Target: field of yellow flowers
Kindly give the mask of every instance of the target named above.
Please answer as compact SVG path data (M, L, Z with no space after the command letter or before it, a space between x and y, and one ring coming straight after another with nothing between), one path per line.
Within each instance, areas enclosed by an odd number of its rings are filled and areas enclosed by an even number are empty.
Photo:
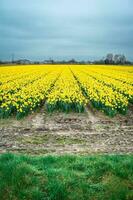
M55 110L60 110L66 112L72 111L77 112L83 112L86 106L90 104L97 109L112 117L116 115L117 113L126 114L128 109L128 105L133 102L133 66L105 66L83 65L28 65L24 66L6 66L0 67L0 118L6 118L13 115L17 117L18 119L29 114L39 107L44 107L47 111L51 112Z

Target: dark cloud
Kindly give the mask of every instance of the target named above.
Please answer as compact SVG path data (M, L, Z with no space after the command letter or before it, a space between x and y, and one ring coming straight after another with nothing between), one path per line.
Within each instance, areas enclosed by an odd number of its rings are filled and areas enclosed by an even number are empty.
M49 57L57 58L61 59L74 57L78 59L85 59L103 57L107 52L121 53L125 53L129 59L133 59L132 55L133 47L133 41L132 37L133 33L133 14L132 10L133 4L132 0L123 1L117 0L78 0L39 0L0 0L0 59L10 59L12 53L14 53L17 58L22 57L26 57L30 59L43 59Z

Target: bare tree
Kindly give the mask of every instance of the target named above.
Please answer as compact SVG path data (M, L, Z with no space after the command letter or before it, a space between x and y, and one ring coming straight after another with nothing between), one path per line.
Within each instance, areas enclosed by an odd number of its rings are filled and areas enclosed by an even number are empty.
M126 59L125 55L117 54L114 56L114 63L117 64L125 64L126 63Z
M118 54L117 53L114 57L114 63L117 64L119 63L119 59L120 55Z
M106 64L113 64L113 55L114 54L110 53L108 54L107 55L105 61Z
M120 58L120 62L121 64L125 64L126 63L126 59L125 55L121 55Z

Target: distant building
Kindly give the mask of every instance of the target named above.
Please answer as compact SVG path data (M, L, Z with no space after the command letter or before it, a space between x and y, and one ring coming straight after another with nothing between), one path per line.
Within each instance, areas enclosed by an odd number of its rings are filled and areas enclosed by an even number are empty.
M55 61L51 59L47 60L43 60L45 61L42 63L47 64L51 64L55 63Z
M14 61L14 63L19 64L31 64L31 61L27 59L19 59L21 60Z

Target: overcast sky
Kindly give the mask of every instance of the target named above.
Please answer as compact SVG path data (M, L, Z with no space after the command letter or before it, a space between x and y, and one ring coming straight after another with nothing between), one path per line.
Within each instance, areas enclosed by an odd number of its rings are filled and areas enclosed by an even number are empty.
M75 58L80 60L85 59L85 60L101 58L108 53L112 52L115 53L123 53L131 60L133 60L133 0L0 0L0 59L4 60L11 59L11 55L14 54L16 59L21 58L25 58L35 60L43 60L47 58L60 59L67 59Z

